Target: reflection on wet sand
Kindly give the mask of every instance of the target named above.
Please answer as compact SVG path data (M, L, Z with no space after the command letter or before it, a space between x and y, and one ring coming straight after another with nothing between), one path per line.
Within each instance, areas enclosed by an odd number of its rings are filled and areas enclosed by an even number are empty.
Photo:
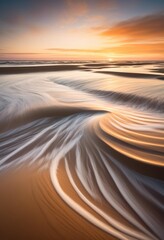
M41 74L37 66L23 68L30 69L29 74L1 75L0 90L1 105L0 126L0 160L1 178L0 191L2 195L1 204L1 219L2 237L9 239L17 238L28 239L46 239L72 239L80 237L84 239L162 239L163 233L162 225L163 167L163 139L164 135L163 126L163 100L164 93L163 82L156 74L148 73L159 66L154 63L149 65L139 64L140 74L136 73L136 66L131 66L131 76L117 74L114 76L109 73L98 73L93 63L80 64L73 69L63 69L63 65L59 66L58 71L54 72L48 71ZM115 71L126 66L115 65ZM34 231L28 232L27 225ZM103 63L99 63L98 67L104 67ZM15 74L20 71L14 67ZM15 216L8 221L10 215ZM87 66L89 72L85 71ZM160 77L164 75L161 71ZM12 69L10 73L14 73Z

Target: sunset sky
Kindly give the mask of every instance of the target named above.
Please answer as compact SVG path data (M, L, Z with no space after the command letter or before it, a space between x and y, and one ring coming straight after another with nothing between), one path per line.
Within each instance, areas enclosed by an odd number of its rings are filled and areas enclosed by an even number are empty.
M97 59L111 60L126 59L147 60L164 59L164 0L0 0L0 59L67 59L76 59L83 60L92 59L99 60Z

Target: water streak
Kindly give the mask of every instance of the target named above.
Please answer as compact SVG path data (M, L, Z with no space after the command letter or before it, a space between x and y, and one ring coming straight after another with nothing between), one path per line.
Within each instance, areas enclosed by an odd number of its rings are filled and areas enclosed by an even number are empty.
M86 72L78 70L72 72L42 73L1 76L0 87L0 167L1 171L10 167L20 167L24 164L37 165L39 169L49 168L52 182L56 190L68 205L93 224L119 239L140 239L144 240L157 239L162 239L163 235L162 218L163 207L162 200L164 193L163 174L164 158L163 160L164 144L163 113L164 93L163 82L158 79L128 78L102 74L94 72ZM61 183L66 179L74 194L70 193Z

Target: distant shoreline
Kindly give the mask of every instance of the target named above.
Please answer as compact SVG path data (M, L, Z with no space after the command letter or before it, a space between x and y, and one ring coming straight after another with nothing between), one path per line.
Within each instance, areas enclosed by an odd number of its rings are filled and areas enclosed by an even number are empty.
M48 72L65 71L82 70L86 71L93 70L99 70L94 72L97 73L114 75L122 77L125 77L130 78L128 77L135 78L154 78L162 80L164 80L164 75L162 75L164 70L162 69L164 68L156 69L155 68L154 73L149 74L145 73L139 73L123 72L111 71L107 71L101 70L101 66L103 68L110 68L110 65L108 64L86 64L82 65L78 64L77 65L71 64L63 64L59 65L50 65L44 66L46 65L34 66L18 66L4 67L0 67L0 75L18 74L27 73ZM116 66L120 66L120 64L116 64ZM132 64L130 65L134 65L136 64Z

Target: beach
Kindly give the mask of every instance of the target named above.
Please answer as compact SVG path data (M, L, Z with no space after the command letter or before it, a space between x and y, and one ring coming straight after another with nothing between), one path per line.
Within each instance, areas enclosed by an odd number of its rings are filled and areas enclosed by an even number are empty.
M24 169L14 171L10 171L1 175L0 179L1 179L0 189L1 195L1 204L0 208L1 216L1 223L0 230L2 239L60 239L73 239L77 238L84 239L109 239L110 236L91 224L70 208L65 203L54 190L53 186L50 179L48 171L44 171L40 173L36 173L36 169L29 169L29 167L25 167ZM111 235L110 239L115 239Z
M13 62L9 63L4 61L0 66L0 217L0 238L6 240L24 239L69 240L77 239L88 240L112 240L116 239L131 240L135 239L148 240L162 239L163 235L162 218L163 175L164 119L164 83L163 62L107 62L83 61L46 63L42 64L38 62Z

